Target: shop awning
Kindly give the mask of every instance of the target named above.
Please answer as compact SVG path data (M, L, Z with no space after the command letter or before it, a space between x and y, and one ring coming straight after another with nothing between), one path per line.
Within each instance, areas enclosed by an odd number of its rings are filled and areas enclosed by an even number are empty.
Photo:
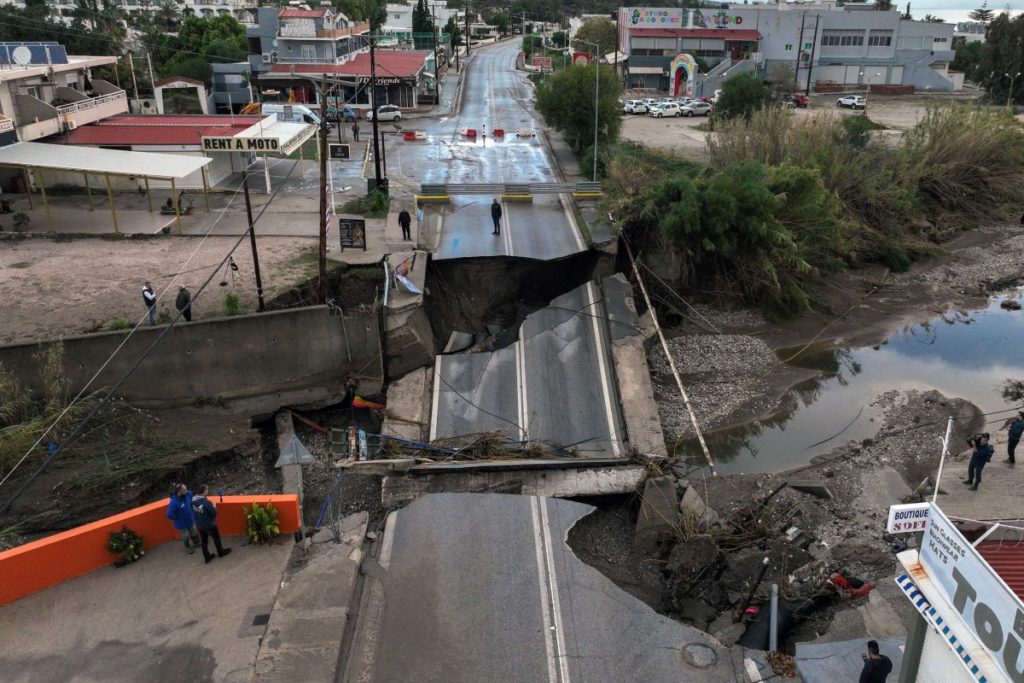
M211 159L199 156L127 151L31 142L21 142L0 148L0 165L105 175L129 176L167 180L184 178L200 170L210 163Z
M666 70L662 67L652 66L638 66L629 68L628 70L630 74L664 74Z

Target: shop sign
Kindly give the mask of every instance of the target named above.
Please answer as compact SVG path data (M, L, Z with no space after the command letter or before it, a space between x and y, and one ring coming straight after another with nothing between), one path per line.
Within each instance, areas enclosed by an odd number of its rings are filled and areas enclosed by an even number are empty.
M340 245L342 249L347 248L361 248L366 251L365 220L359 219L341 218L339 221Z
M382 86L395 85L406 85L408 86L415 85L415 79L396 77L387 77L377 76L375 80L376 85ZM361 85L369 84L371 80L371 76L359 76L357 79L357 83Z
M661 8L626 8L625 15L628 26L632 28L678 28L684 25L683 20L685 13L683 9Z
M933 583L958 613L975 638L992 654L992 660L1006 676L1006 680L1016 683L1024 683L1024 605L937 507L932 503L919 556L922 565Z
M553 67L552 58L548 57L532 57L531 62L532 66L542 68L547 68L549 69Z
M572 56L572 60L573 64L586 66L590 64L591 58L591 52L574 52Z
M280 148L280 140L276 138L252 137L237 137L203 136L201 139L203 152L278 152Z
M886 530L890 534L897 534L919 532L924 531L928 520L930 507L929 503L913 503L911 504L900 504L890 506Z

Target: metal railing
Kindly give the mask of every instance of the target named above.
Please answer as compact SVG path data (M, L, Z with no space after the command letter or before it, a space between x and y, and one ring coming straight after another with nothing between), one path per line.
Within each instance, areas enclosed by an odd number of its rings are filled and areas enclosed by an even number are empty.
M503 195L565 194L580 193L598 193L602 191L600 182L583 181L575 183L473 183L451 184L425 184L420 187L420 196L484 195L498 196Z
M118 92L78 101L70 104L60 106L56 108L58 115L67 115L95 108L107 103L126 99L126 94L123 90Z

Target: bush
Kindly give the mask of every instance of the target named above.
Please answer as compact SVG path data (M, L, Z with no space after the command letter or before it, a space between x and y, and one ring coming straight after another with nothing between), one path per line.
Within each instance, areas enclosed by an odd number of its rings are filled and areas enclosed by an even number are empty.
M342 213L358 214L368 218L381 218L386 217L389 211L390 203L390 197L377 189L365 196L355 198L342 205L341 210Z
M246 520L246 535L255 544L263 544L267 543L279 535L278 511L271 503L261 506L256 502L249 508L243 508Z
M547 124L563 133L566 141L575 154L580 155L594 143L595 112L591 110L595 99L595 78L598 80L598 125L599 147L617 141L621 127L622 111L618 99L622 91L621 81L611 68L602 65L596 77L593 67L573 64L548 77L537 86L537 107Z
M225 296L225 300L226 316L236 316L241 313L240 302L238 295L232 292L228 292Z
M30 216L22 212L17 212L12 216L13 227L15 232L22 232L27 230L31 220Z
M124 525L119 532L111 532L108 541L108 551L117 556L117 566L123 566L132 563L140 559L144 554L144 542L142 537Z
M844 138L846 143L856 148L862 148L866 146L870 139L870 132L874 130L881 130L885 127L869 119L866 115L858 116L842 116L842 125L844 132Z
M769 90L753 73L747 72L726 79L723 84L721 93L715 105L716 116L727 119L741 117L748 119L752 116L754 112L765 107L770 98Z
M107 329L111 331L116 331L121 330L130 329L134 326L127 320L122 318L119 318L114 320L108 324Z

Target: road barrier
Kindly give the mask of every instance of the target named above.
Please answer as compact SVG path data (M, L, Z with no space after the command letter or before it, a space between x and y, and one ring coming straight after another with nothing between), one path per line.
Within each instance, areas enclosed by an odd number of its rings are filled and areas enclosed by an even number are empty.
M572 194L576 196L600 196L602 192L600 182L585 181L574 183L472 183L450 184L426 184L421 186L419 195L421 199L425 197L436 196L469 195L512 196L547 194Z
M109 534L126 526L143 537L145 551L180 537L166 515L169 499L161 500L35 541L0 553L0 606L60 583L113 564L117 558L107 550ZM224 536L245 536L246 521L242 509L256 503L272 503L278 511L280 532L284 537L299 530L301 515L296 494L272 495L211 496L218 508L217 525Z
M417 130L418 131L403 131L403 140L408 141L425 140L426 138L425 132Z

